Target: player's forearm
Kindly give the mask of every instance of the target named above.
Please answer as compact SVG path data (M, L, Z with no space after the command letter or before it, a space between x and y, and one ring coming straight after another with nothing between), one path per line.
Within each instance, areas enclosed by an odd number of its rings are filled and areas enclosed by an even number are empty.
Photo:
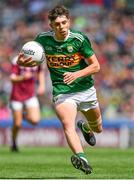
M99 63L94 63L96 64L92 64L85 68L79 71L79 75L81 75L78 77L85 77L96 73L99 72L100 68L100 67Z
M38 79L39 85L44 86L45 86L45 75L44 71L41 71L38 75Z
M89 65L89 66L79 71L80 75L80 77L83 77L91 75L96 73L99 72L100 68L100 65L97 58L95 54L92 55L92 56L87 59L87 61Z
M15 83L20 82L24 80L24 76L22 75L17 75L13 74L10 76L10 80L13 82L17 82Z
M45 76L44 71L40 71L42 72L39 72L38 77L38 85L37 94L41 95L44 94L45 90Z

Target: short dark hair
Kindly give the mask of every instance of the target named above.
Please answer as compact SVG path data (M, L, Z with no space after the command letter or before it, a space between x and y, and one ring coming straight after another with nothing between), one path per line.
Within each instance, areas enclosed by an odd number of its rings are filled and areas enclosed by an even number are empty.
M64 6L62 5L58 5L56 6L51 10L49 11L48 15L48 19L51 21L53 21L59 16L65 15L69 20L70 16L69 10Z

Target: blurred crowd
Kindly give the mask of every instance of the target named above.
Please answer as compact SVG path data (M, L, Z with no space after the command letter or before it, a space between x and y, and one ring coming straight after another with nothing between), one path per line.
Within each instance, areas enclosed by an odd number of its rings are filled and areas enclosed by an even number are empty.
M12 58L19 52L23 44L29 40L31 40L40 32L49 30L47 15L49 9L50 9L58 3L61 3L67 6L71 12L71 20L72 28L85 32L91 41L96 54L101 65L101 70L95 77L95 85L97 89L101 108L104 119L110 120L126 119L134 120L134 4L132 0L63 0L65 1L51 0L50 1L44 0L2 0L0 2L0 45L0 119L7 119L11 118L9 103L9 97L11 89L11 85L9 78ZM46 93L44 97L40 99L42 118L49 118L56 117L51 102L51 83L47 69L45 70L46 79Z

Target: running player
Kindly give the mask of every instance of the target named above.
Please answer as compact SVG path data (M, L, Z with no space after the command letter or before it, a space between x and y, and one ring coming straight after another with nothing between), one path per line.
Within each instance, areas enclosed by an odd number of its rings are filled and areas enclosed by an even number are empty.
M34 125L35 125L39 122L40 118L40 109L38 99L36 95L36 83L38 79L38 85L37 94L42 95L44 94L45 86L44 81L45 83L44 75L44 71L42 67L41 66L31 67L24 67L20 66L16 63L17 61L17 57L15 57L12 62L12 65L10 79L12 83L12 89L11 93L10 102L13 118L12 137L12 141L11 150L17 152L18 150L17 139L18 133L22 123L23 118L23 114L25 113L25 117L28 121Z
M47 65L50 72L53 88L53 100L55 108L57 115L62 123L64 132L69 146L74 154L72 155L71 160L74 167L83 171L87 174L89 174L92 172L92 168L89 163L84 152L78 135L76 131L75 124L76 117L77 111L81 111L84 115L88 121L78 121L78 126L82 132L86 141L91 145L94 146L96 142L93 132L101 133L102 129L102 120L99 106L96 94L96 90L94 86L94 81L92 75L96 73L100 70L100 65L91 46L91 44L87 36L81 32L78 32L70 29L70 19L69 10L63 6L59 5L49 11L48 17L51 29L49 32L43 32L36 37L35 41L39 42L44 48L45 50ZM18 63L23 66L37 66L36 62L29 58L24 58L24 54L19 54Z

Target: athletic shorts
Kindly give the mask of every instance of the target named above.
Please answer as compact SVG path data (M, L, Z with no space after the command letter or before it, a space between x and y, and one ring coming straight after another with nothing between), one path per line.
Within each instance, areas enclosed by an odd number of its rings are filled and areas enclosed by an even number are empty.
M13 110L22 110L24 106L27 107L39 107L39 102L37 97L35 96L30 98L29 99L22 102L18 101L11 100L10 105Z
M93 109L99 106L98 100L97 99L96 90L94 87L94 86L89 89L84 91L75 93L63 94L58 95L53 97L53 101L55 105L65 102L74 104L77 108L78 111L88 111L89 109Z

